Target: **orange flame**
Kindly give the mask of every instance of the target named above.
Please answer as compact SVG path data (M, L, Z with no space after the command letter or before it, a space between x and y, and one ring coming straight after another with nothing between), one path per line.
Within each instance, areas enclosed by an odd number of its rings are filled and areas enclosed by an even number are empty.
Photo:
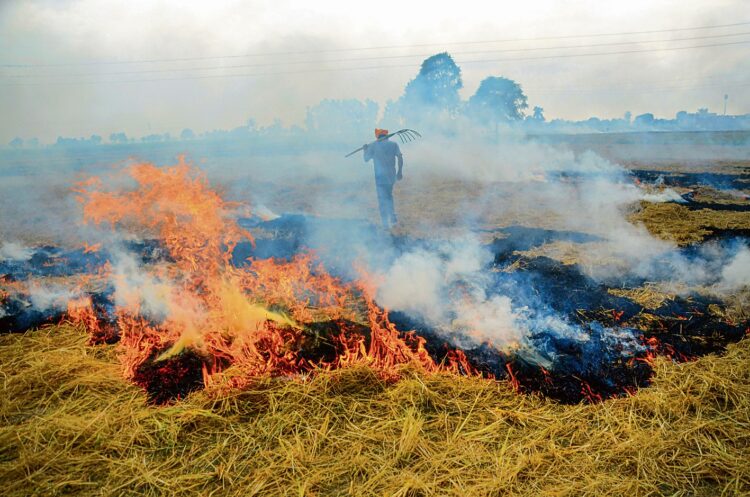
M250 259L248 266L236 267L231 263L233 249L244 239L254 244L253 237L230 217L237 206L225 201L199 172L181 158L176 166L160 168L148 163L133 164L124 170L135 188L122 191L106 191L102 179L92 178L75 186L83 207L84 221L141 236L158 238L168 251L172 261L159 267L137 268L148 275L134 284L127 275L114 275L118 306L116 312L120 332L119 351L125 375L131 379L142 363L167 360L189 349L204 358L203 375L205 384L245 385L259 376L295 374L319 368L336 368L358 363L368 364L389 376L397 376L399 366L413 364L427 372L442 369L468 373L472 371L464 354L450 355L450 364L438 366L424 349L424 339L412 333L402 333L389 321L387 311L378 307L373 300L373 287L365 280L349 285L328 274L311 252L300 254L288 261L269 259ZM338 352L334 360L303 358L299 352L311 335L309 326L320 322L338 323L338 332L326 338ZM90 301L70 302L69 319L85 326L93 336L99 325ZM365 321L369 338L346 324ZM159 307L160 320L148 314L146 307Z
M98 252L101 248L101 243L97 243L92 245L87 244L89 243L84 243L84 252L85 254Z

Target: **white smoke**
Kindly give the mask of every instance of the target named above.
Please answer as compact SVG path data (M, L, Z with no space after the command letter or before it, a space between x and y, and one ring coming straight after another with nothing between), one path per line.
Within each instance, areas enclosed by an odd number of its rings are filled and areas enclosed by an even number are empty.
M746 200L750 199L750 195L749 195L742 191L734 189L729 189L727 190L718 190L723 193L727 194L735 198Z
M677 192L670 188L667 188L657 193L653 193L645 192L641 195L640 199L644 201L655 203L673 202L682 203L687 203L687 201Z
M492 142L481 136L482 130L467 124L448 136L440 136L430 140L419 141L408 144L408 151L404 151L409 167L419 172L426 172L443 176L483 182L513 182L544 181L550 173L557 172L599 174L616 174L623 171L621 167L602 158L590 151L585 151L577 156L571 150L542 143L527 139L524 135L519 133L505 134Z
M38 311L63 310L67 308L68 302L81 296L81 290L78 288L72 288L70 285L47 282L35 281L27 284L28 297L33 307Z
M143 316L162 322L170 313L173 304L174 284L166 279L162 279L141 268L141 264L134 254L120 250L113 253L113 258L111 278L114 288L114 304L121 307L138 309Z
M460 243L444 243L432 249L419 249L407 252L397 258L384 275L377 294L378 302L388 308L401 311L420 318L440 331L453 335L448 337L454 343L470 339L476 343L488 342L497 347L504 347L521 339L521 329L517 322L517 316L512 307L510 298L489 293L490 280L485 272L492 255L473 238L467 238Z
M4 242L0 247L0 260L6 260L25 261L30 259L34 255L34 250L14 242Z
M581 268L598 281L622 283L632 277L678 285L713 285L721 277L718 287L727 290L747 284L750 273L750 252L745 248L733 255L734 248L709 243L689 255L671 242L656 238L644 226L631 223L627 218L641 202L686 202L676 191L662 186L639 187L631 179L626 169L591 152L576 155L569 151L545 145L512 139L493 145L452 137L440 146L416 145L409 155L433 174L471 181L508 183L504 189L491 189L471 205L475 209L514 209L543 222L549 229L594 235L599 241L578 246ZM539 331L581 343L587 340L587 333L563 316L525 299L514 303L515 295L499 295L487 274L493 255L469 234L470 219L453 235L454 242L439 242L403 253L383 273L383 279L377 293L378 303L419 318L442 334L453 344L463 346L487 342L499 348L520 346L519 353L532 353L537 347L525 347L528 339ZM616 329L600 329L597 340L610 341L626 353L639 347L630 332ZM536 362L544 364L545 358L533 357Z
M493 256L475 240L469 236L461 243L443 243L405 253L396 259L383 276L377 295L378 302L386 307L420 319L452 345L464 348L473 348L481 344L487 344L498 349L512 349L514 353L546 368L554 368L558 351L556 341L563 340L581 350L596 350L602 342L615 354L631 355L641 346L629 330L596 327L595 334L597 342L593 344L591 330L586 330L545 306L536 297L522 296L528 288L521 281L517 282L518 295L497 293L496 281L487 273Z
M736 290L750 285L750 250L747 246L743 246L735 255L732 259L721 271L721 279L717 286L721 289L728 291Z

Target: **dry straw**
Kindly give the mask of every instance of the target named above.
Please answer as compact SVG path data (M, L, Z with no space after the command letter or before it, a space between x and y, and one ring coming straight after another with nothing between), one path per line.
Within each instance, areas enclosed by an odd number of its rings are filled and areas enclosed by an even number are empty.
M403 381L387 385L367 368L354 368L307 378L264 380L249 390L218 397L201 391L169 407L147 406L145 394L121 378L112 346L88 347L84 332L62 325L20 335L0 336L0 377L4 391L0 401L0 481L3 495L213 495L306 495L418 496L437 495L517 496L654 495L688 496L748 495L750 487L750 340L734 344L723 357L707 356L687 365L657 361L654 385L630 397L594 405L563 406L544 399L514 394L505 383L405 370Z
M634 223L643 223L652 234L660 238L673 241L681 245L699 242L716 231L735 230L750 230L750 213L739 211L727 211L707 209L691 210L679 204L671 203L655 203L641 202L640 210L630 216L630 221Z

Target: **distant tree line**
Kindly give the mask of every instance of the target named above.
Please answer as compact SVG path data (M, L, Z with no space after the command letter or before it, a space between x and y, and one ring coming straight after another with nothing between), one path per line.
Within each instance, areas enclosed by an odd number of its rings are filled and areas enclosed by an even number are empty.
M385 110L384 121L396 123L400 126L412 125L426 127L446 125L458 118L465 118L478 125L490 126L522 120L528 107L527 98L520 85L511 79L491 75L483 80L474 94L467 102L461 100L459 92L463 87L461 70L448 53L444 52L430 57L423 62L416 77L407 84L404 93L397 101L388 103ZM541 107L537 115L542 116Z
M344 99L326 99L307 109L304 126L285 127L278 118L268 126L260 127L251 119L244 125L228 130L211 130L199 134L188 128L183 129L176 138L167 133L146 135L137 139L128 137L123 131L109 134L109 144L116 145L196 140L273 144L293 141L301 145L348 142L356 143L364 137L370 137L375 126L391 128L412 127L422 130L455 133L464 125L486 130L490 135L498 134L498 128L516 127L528 132L553 133L652 131L741 130L750 130L750 114L734 116L719 115L702 108L695 113L679 111L674 119L659 119L649 112L634 117L627 111L622 118L604 119L593 117L580 121L556 119L547 122L543 107L535 106L528 115L528 99L519 83L503 76L489 76L482 80L474 94L465 102L458 93L463 87L461 70L447 51L431 56L423 61L416 76L406 84L403 94L396 100L387 102L380 120L378 103L370 100ZM64 147L88 147L102 145L102 136L93 135L88 138L74 138L58 137L53 146ZM11 148L36 148L41 146L36 138L25 140L17 136L7 144Z

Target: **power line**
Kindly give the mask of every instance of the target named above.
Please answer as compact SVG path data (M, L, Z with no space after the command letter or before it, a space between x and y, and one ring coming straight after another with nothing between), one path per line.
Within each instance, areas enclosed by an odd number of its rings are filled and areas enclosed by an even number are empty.
M599 87L591 88L550 89L542 89L531 87L524 88L525 90L537 94L580 94L603 93L652 93L709 89L717 89L740 88L750 86L750 79L745 81L731 82L721 84L682 86L648 87L624 86Z
M295 61L284 61L256 64L249 64L162 69L154 69L97 73L47 74L34 74L6 75L1 77L11 78L81 77L144 74L170 73L179 72L234 69L306 64L355 62L377 60L400 59L416 57L426 57L432 54L416 54L364 57L327 60L323 59ZM651 43L667 43L708 39L726 38L749 35L750 32L726 34L655 40L631 41L594 44L519 48L465 51L451 53L455 56L495 53L524 52L567 49L594 48L613 46L636 45Z
M385 65L339 68L320 68L300 70L258 73L243 73L187 76L171 78L136 79L83 81L69 82L54 82L58 85L69 85L113 83L134 83L168 81L197 80L228 78L235 78L288 75L319 73L355 71L397 68L413 68L414 64L394 64L392 65ZM465 60L460 62L461 64L496 63L510 63L524 61L544 60L613 55L620 55L674 51L750 44L750 40L679 47L658 48L637 50L629 50L606 52L598 52L579 54L564 54L504 59L485 59ZM0 83L0 86L33 86L46 85L46 82Z
M561 58L586 57L590 56L619 55L641 53L657 52L676 51L692 49L718 47L747 44L750 43L750 40L741 40L743 41L698 45L678 47L671 47L635 50L629 50L609 52L599 52L579 54L565 54L507 59L489 59L469 61L463 61L462 64L481 62L505 62L554 59Z
M668 83L692 81L718 81L728 83L732 83L731 79L737 75L732 74L723 74L719 75L671 78L646 82L650 85L654 85ZM540 86L523 86L527 89L533 88L535 90L561 90L566 89L569 87L553 86L552 87L546 86L538 87ZM600 88L605 88L613 86L605 80L600 79L591 82L597 84L591 89ZM632 83L626 83L621 87L632 86ZM638 84L644 84L643 82Z
M507 39L467 41L436 42L413 44L342 48L254 53L193 57L170 58L111 61L68 62L64 63L36 64L0 64L0 67L16 68L27 67L50 67L73 66L132 64L167 62L177 62L220 59L292 55L305 55L313 53L329 53L359 51L430 47L435 46L467 45L478 44L507 43L529 41L540 41L621 36L625 36L716 29L750 25L750 21L728 24L710 25L654 30L632 31L609 33L599 33Z

